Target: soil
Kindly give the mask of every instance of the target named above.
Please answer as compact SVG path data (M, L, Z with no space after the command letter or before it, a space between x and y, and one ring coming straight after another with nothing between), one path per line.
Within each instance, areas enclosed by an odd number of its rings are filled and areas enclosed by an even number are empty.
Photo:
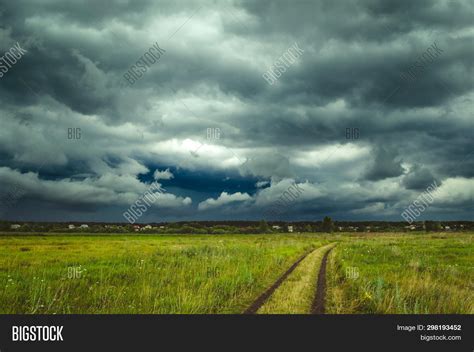
M326 274L327 260L328 256L332 249L332 248L326 252L323 257L318 276L316 288L316 293L311 309L312 314L325 314L325 307L326 285Z

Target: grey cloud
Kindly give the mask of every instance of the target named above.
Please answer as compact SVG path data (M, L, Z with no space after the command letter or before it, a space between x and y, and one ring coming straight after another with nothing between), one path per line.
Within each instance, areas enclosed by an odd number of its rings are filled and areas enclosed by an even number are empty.
M416 165L404 178L402 182L404 186L408 189L417 190L423 190L425 189L434 182L440 186L441 182L438 178L434 177L432 173L426 168L422 166Z
M279 184L289 179L305 184L309 191L287 213L288 218L305 218L330 212L338 216L394 218L405 199L418 192L431 177L450 190L439 205L436 216L457 213L468 218L462 204L455 201L456 188L469 186L474 174L472 127L473 86L472 1L430 2L364 0L350 3L327 0L311 1L201 1L197 2L151 1L77 1L69 4L59 1L17 1L1 1L0 49L4 52L17 41L29 52L0 80L0 166L26 174L37 173L37 180L29 185L23 209L11 210L10 216L31 210L33 205L56 210L59 217L89 216L100 219L96 205L109 194L83 191L90 186L116 177L118 190L113 187L109 199L114 199L128 188L145 186L155 169L170 170L174 177L163 181L176 186L175 196L179 204L192 189L192 202L174 213L169 209L147 215L173 218L219 218L233 216L250 218L263 211L263 199L278 199ZM218 194L208 192L198 181L186 182L190 173L195 181L209 172L232 178L235 174L249 181L272 181L268 187L239 190L253 198L242 206L235 205L236 212L220 212L217 206L198 213L198 204L225 192L235 194L222 184ZM123 73L156 41L167 52L132 87L123 85ZM295 41L305 52L273 85L267 84L261 75ZM444 52L413 82L402 81L401 76L434 41ZM100 209L106 219L120 219L121 213L108 204ZM45 197L39 188L46 184L62 193L54 199ZM81 128L83 138L73 141L66 138L67 128ZM220 140L207 140L206 129L220 127ZM360 139L346 139L345 128L359 128ZM344 146L324 161L316 152ZM81 189L82 199L66 196L76 188ZM369 159L358 148L370 150ZM189 154L197 148L197 158ZM119 180L138 180L122 184ZM233 208L233 202L221 208ZM67 210L58 210L67 203Z
M403 173L403 169L401 165L401 160L399 160L397 152L394 150L388 150L384 147L380 147L376 152L375 158L371 167L367 172L365 176L367 180L373 181L382 180L386 178L396 177L401 175Z

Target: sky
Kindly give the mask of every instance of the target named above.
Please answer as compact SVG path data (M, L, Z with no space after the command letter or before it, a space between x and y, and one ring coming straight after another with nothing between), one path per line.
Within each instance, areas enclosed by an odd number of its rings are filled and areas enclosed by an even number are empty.
M474 220L473 99L474 1L338 1L330 0L308 1L126 1L0 0L0 66L0 120L0 219L22 221L126 221L123 215L154 183L162 188L137 222L200 220L320 220L327 215L337 220L403 220L400 214L433 184L437 192L418 219ZM15 64L2 61L8 52L18 55Z

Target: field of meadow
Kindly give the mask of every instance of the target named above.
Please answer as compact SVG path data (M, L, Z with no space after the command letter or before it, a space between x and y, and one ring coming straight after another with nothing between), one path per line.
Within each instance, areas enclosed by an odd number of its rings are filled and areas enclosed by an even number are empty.
M242 313L291 266L303 255L308 254L285 279L261 308L259 313L307 313L314 298L317 277L324 253L332 249L327 260L325 312L330 314L349 313L474 313L473 306L474 249L473 234L389 234L280 234L238 235L80 235L62 234L46 235L14 234L0 234L0 314L67 314L71 313L106 314L124 313L137 314L195 314Z
M179 314L241 313L261 291L272 282L303 253L327 241L310 235L293 236L241 235L173 235L169 236L131 235L92 235L88 236L78 235L16 236L0 235L0 313L54 314L81 313L158 313Z
M435 313L446 314L451 313L474 314L474 234L458 234L436 233L423 235L409 235L397 234L382 236L377 235L357 237L341 242L331 254L328 264L328 293L326 303L328 313L339 314L367 313L384 314L418 314Z

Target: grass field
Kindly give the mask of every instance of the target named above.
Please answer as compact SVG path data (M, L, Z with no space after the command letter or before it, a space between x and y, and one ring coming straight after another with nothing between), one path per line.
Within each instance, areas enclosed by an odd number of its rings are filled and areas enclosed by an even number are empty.
M71 235L62 234L41 236L1 234L0 239L0 313L58 314L65 313L121 313L186 314L241 313L304 253L311 252L282 283L258 313L307 313L315 293L315 283L323 252L320 248L329 244L337 244L329 255L327 271L326 313L473 313L473 285L474 247L472 234L347 234L201 235Z
M328 292L327 307L328 313L374 313L383 314L387 313L398 314L453 313L474 314L474 243L472 234L432 234L430 235L412 235L366 236L341 242L331 255L328 267Z
M217 236L213 235L203 236L110 236L59 236L0 236L0 313L209 313L239 313L288 266L302 253L321 245L325 241L313 236L263 236L259 235Z

